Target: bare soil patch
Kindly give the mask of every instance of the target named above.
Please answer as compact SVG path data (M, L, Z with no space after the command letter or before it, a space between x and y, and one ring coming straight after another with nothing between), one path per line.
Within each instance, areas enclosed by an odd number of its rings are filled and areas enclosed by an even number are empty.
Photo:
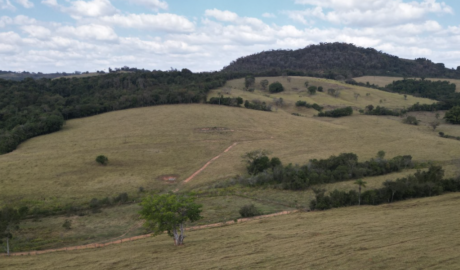
M164 181L168 183L175 183L179 176L180 175L174 174L170 174L168 175L162 175L157 178L158 179L162 181Z

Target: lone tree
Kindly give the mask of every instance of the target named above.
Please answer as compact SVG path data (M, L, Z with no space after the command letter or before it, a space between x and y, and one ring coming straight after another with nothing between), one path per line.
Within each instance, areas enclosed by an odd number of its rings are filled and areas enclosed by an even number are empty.
M265 79L261 81L260 84L260 85L263 90L267 90L266 89L269 83L269 81Z
M254 88L255 83L255 79L254 76L250 75L245 77L245 87L247 90L251 88Z
M168 235L174 238L174 244L177 246L183 245L185 236L184 233L184 224L188 221L193 222L201 219L202 205L195 203L193 197L185 195L178 195L170 193L169 194L157 195L146 197L143 200L140 204L143 209L139 212L142 218L146 220L144 226L154 231L154 235L158 235L167 230Z
M308 91L310 95L312 95L316 94L317 88L316 86L310 86L309 88L308 86Z
M428 124L433 128L433 132L440 124L440 122L438 121L433 121Z
M366 187L366 185L367 183L361 179L359 179L357 180L353 183L359 186L359 198L358 205L360 205L361 199L361 189L362 187Z
M96 157L96 162L100 164L105 166L105 164L106 166L108 162L108 158L107 157L103 155L100 155Z
M278 93L284 91L284 89L283 85L279 82L275 82L269 85L269 92L272 93Z
M7 207L4 207L0 212L0 244L3 244L3 240L6 239L6 250L8 257L10 254L9 241L13 238L12 231L19 229L19 224L22 217L26 215L28 208L20 208L19 210Z

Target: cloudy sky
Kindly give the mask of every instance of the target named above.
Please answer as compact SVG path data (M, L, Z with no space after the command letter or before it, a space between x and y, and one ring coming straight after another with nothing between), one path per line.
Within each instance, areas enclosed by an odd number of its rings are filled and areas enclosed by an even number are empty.
M188 68L194 71L206 71L219 70L241 56L273 49L297 49L321 42L345 42L364 47L372 47L397 56L410 59L425 57L437 62L445 63L447 67L460 67L460 0L420 0L416 1L396 0L150 0L0 0L0 70L55 72L92 71L124 66L163 70Z

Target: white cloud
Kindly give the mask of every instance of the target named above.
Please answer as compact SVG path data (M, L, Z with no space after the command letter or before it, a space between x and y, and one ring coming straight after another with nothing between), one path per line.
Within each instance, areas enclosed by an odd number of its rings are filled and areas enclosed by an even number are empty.
M109 0L102 0L80 1L82 0L74 1L69 1L71 6L65 6L59 5L56 0L44 0L40 3L56 8L62 12L70 14L74 19L79 19L87 17L96 17L107 16L119 13L119 11L113 6Z
M16 10L15 6L11 4L10 0L0 0L0 10L6 9L7 10L13 11Z
M297 4L311 5L315 7L300 11L297 10L284 12L292 19L307 24L307 18L311 19L316 18L336 24L340 24L360 26L386 26L422 20L430 13L441 14L453 14L453 9L444 2L440 3L435 0L425 0L421 2L404 2L401 0L378 0L372 1L350 0L296 0Z
M30 8L34 7L34 4L28 0L16 0L16 2L23 6L25 8Z
M231 22L233 22L237 20L238 19L238 15L237 14L226 10L227 11L222 11L217 9L213 9L211 10L209 9L205 11L205 16L212 17L220 21Z
M46 39L50 37L51 35L51 31L48 29L42 26L32 25L28 25L26 26L22 26L21 29L29 35L29 36L40 39Z
M145 6L155 11L157 11L161 9L164 10L168 9L168 5L166 2L159 0L128 0L132 3Z
M264 13L263 12L262 17L267 18L277 18L275 17L277 16L272 13Z
M175 14L163 13L158 14L132 14L124 15L118 14L111 16L107 16L101 17L96 19L98 22L126 28L132 28L152 30L154 31L157 30L175 32L190 32L195 29L195 25L186 18Z
M111 41L116 41L118 38L117 34L115 33L113 29L107 26L91 24L89 25L84 25L77 27L64 26L57 29L56 33L65 36L69 36L74 37L85 40Z

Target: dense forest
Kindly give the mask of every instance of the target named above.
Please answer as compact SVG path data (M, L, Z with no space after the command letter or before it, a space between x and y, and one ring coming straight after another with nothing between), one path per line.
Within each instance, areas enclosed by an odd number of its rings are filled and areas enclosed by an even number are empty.
M436 63L424 58L419 58L415 60L402 59L376 50L372 48L366 48L358 47L352 44L342 43L321 43L318 45L311 45L299 50L280 50L266 51L252 55L240 58L223 68L223 72L250 72L261 75L272 76L280 75L285 72L288 75L303 75L319 77L325 77L331 79L341 79L369 75L395 76L437 77L460 78L460 69L455 70L446 68L443 63Z
M236 73L193 73L186 69L180 71L174 70L165 72L159 71L149 72L113 73L101 76L80 78L42 79L36 80L28 78L22 81L0 80L0 154L11 152L22 142L29 138L59 130L66 119L89 116L115 110L163 104L196 103L205 101L208 91L221 86L229 79L244 76Z

